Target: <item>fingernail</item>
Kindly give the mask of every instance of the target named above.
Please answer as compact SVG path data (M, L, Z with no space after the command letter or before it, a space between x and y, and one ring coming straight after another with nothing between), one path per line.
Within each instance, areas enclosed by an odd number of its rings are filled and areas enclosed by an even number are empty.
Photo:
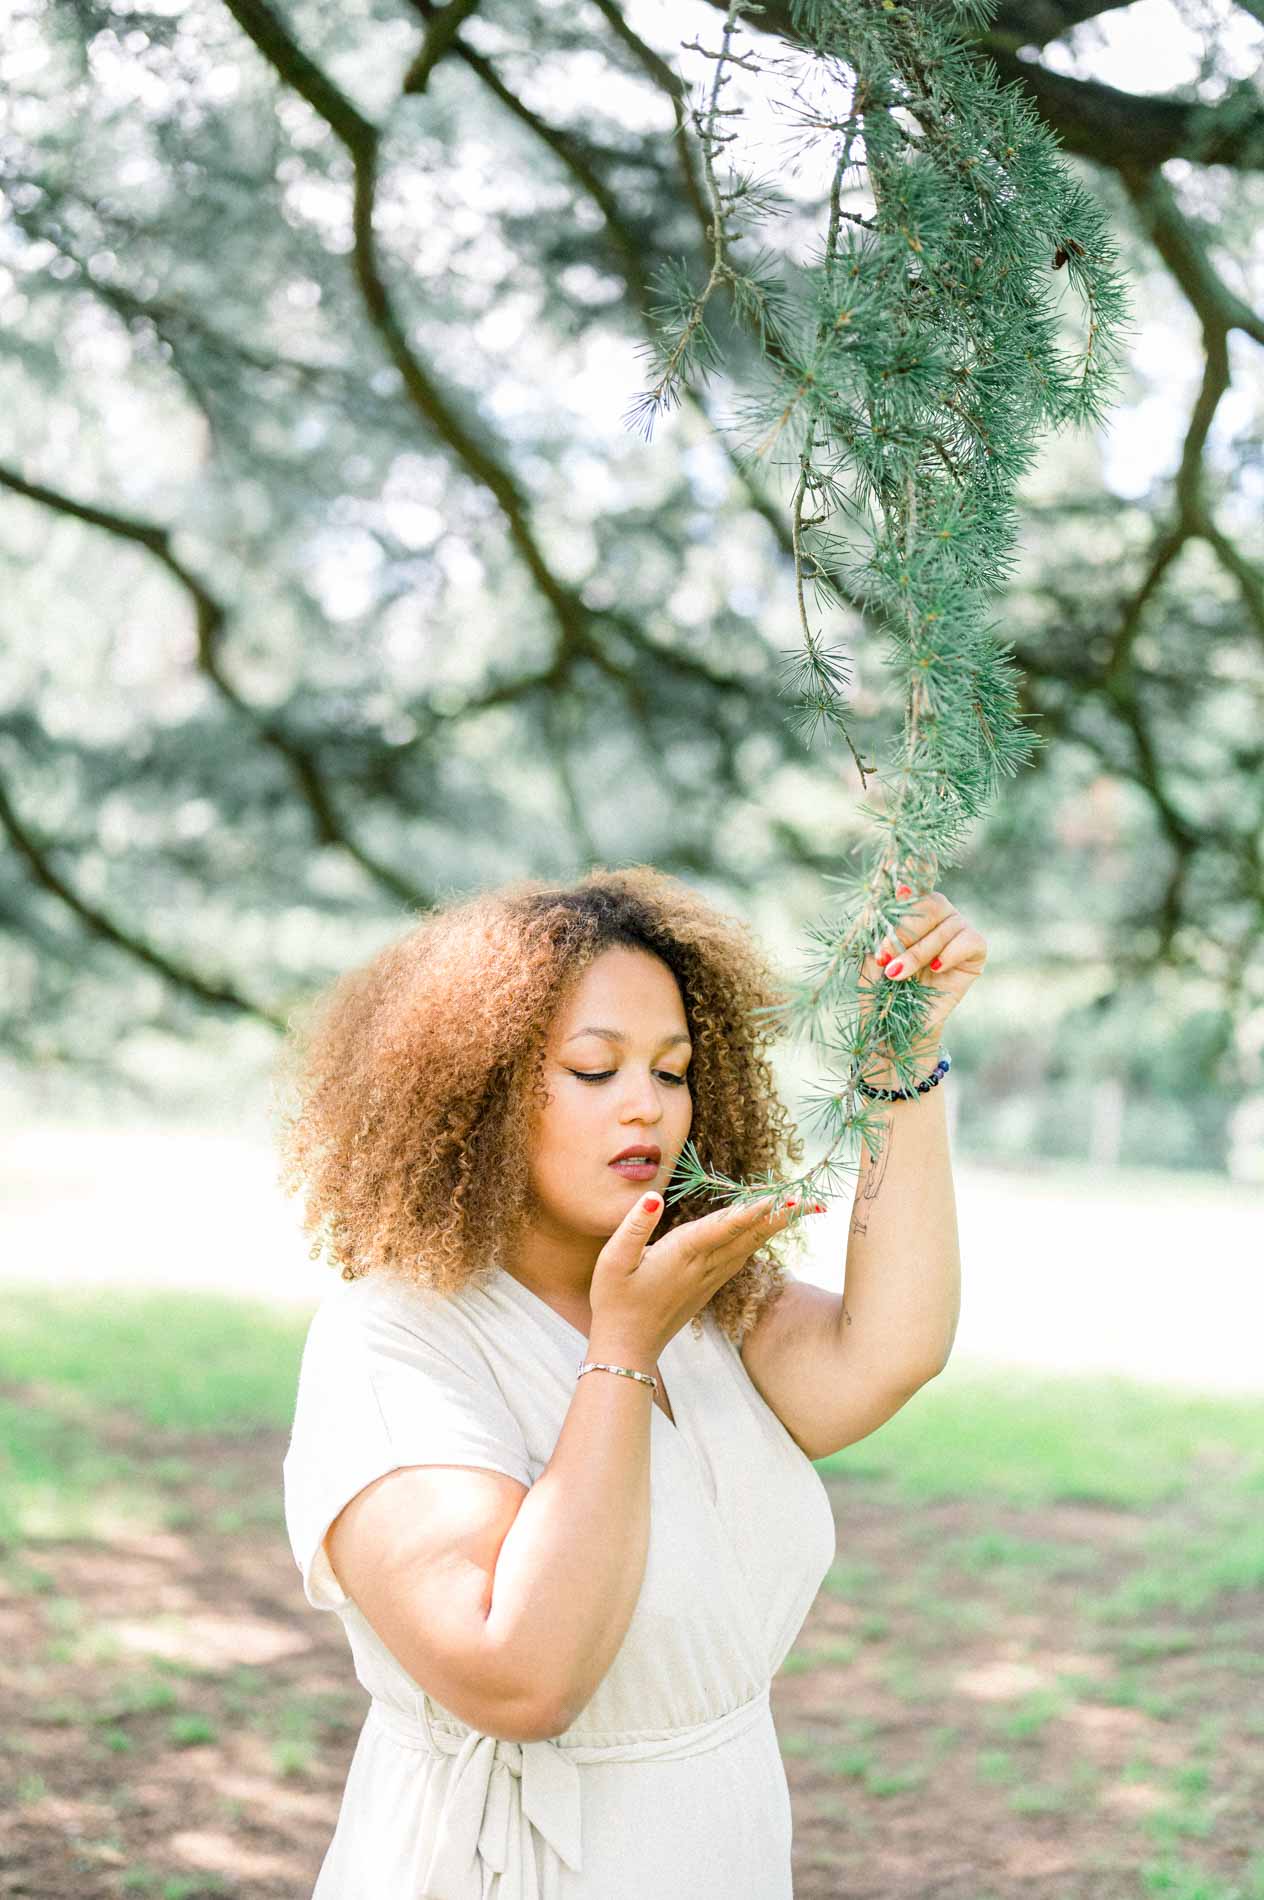
M787 1208L794 1208L797 1204L797 1200L792 1198L785 1201L784 1206Z
M888 963L893 953L888 950L884 950L877 956L877 961L882 968Z
M888 965L885 970L885 974L889 977L897 977L901 974L903 967L902 960Z
M645 1211L650 1212L656 1211L661 1205L660 1198L656 1195L648 1195L644 1197L642 1205Z
M911 888L905 884L902 884L897 887L897 896L904 897L911 895Z
M932 959L929 966L933 970L939 970L941 967L941 960L937 957Z
M826 1211L825 1204L815 1203L810 1211L817 1212Z

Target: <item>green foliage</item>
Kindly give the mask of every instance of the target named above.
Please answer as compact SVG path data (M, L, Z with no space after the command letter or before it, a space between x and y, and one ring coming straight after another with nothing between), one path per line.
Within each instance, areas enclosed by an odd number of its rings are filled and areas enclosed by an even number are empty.
M704 156L714 249L708 281L691 295L683 270L672 278L656 352L659 375L634 414L646 431L690 376L720 369L723 359L705 320L708 303L725 288L761 351L762 384L741 401L739 462L751 473L770 456L793 472L794 570L804 651L785 667L802 735L837 729L882 796L860 807L872 826L840 904L808 931L814 964L776 1013L786 1030L812 1037L835 1072L813 1105L827 1137L825 1163L858 1141L880 1152L884 1124L855 1085L875 1059L890 1058L906 1087L926 1028L926 995L915 979L898 987L865 981L862 966L911 905L964 850L972 826L1039 745L1018 711L1018 674L988 604L1012 575L1018 521L1015 488L1036 457L1042 433L1102 418L1130 318L1103 209L1070 172L1030 104L960 41L957 29L986 19L985 5L875 7L870 0L791 0L792 19L814 65L794 96L819 86L822 108L801 115L805 152L827 138L835 160L828 231L790 286L763 256L747 267L733 255L764 205L740 174L726 189L719 180L740 110L721 103L731 64L763 71L758 55L736 49L742 14L764 10L731 0L706 97L691 111ZM845 671L809 622L804 595L810 583L819 605L843 605L837 578L887 632L886 658L905 706L899 757L888 773L865 764L851 736L841 692ZM687 1153L681 1187L750 1195L767 1182L736 1187ZM1069 285L1083 312L1079 348L1063 352L1058 292ZM809 1193L824 1184L814 1171L795 1185ZM902 906L895 889L907 880L915 896Z
M819 158L807 177L734 136L714 168L722 237L684 104L713 68L671 6L632 21L622 7L332 8L307 0L194 0L167 14L90 0L17 9L0 45L0 84L13 104L0 157L0 545L9 629L0 652L0 1049L20 1105L92 1107L259 1100L291 1005L448 892L638 858L707 887L780 948L794 944L826 873L844 869L850 918L870 891L839 855L902 785L914 826L974 827L950 888L992 944L992 974L953 1025L962 1137L1028 1154L1100 1145L1081 1080L1123 1047L1162 1099L1129 1102L1121 1143L1128 1159L1256 1168L1259 1083L1262 639L1250 250L1260 223L1259 98L1249 8L1175 0L1165 61L1190 63L1166 96L1096 87L1138 9L1043 8L1018 60L1007 14L962 5L754 11L762 67L803 68L794 22L851 20L868 62L938 115L918 150L893 134L883 205L869 191L864 126L836 195L853 76L845 58L810 58L788 106ZM1105 207L1147 316L1111 441L1066 422L1025 478L1023 559L980 529L940 457L936 509L968 589L1002 576L1007 596L973 620L998 718L951 754L962 675L935 681L938 766L900 752L922 641L901 600L902 539L872 494L908 447L878 436L917 398L929 418L956 349L990 313L937 305L917 275L958 246L967 176L952 169L944 102L996 68L988 140L1030 100L1094 195L1073 217ZM1074 380L1097 259L1049 252L1018 315L1043 354ZM693 364L664 395L681 417L650 449L618 428L646 336L679 335L713 271ZM760 476L806 440L799 408L763 460L751 456L798 367L818 357L834 371L798 517ZM1043 166L987 168L992 259L1050 203ZM1229 1032L1222 1059L1199 1038L1197 1097L1174 1024L1222 1006ZM907 59L932 25L967 45L920 87ZM976 487L991 465L968 421L980 408L942 414ZM859 799L837 746L900 772ZM935 791L944 760L978 803L1005 787L985 819ZM997 345L981 400L1024 369ZM826 969L840 928L831 914L810 930ZM918 256L896 227L906 209L934 243ZM852 1060L847 1019L832 1028L841 1088ZM1049 1060L1069 1065L1065 1101L1044 1092ZM908 331L883 327L903 283Z

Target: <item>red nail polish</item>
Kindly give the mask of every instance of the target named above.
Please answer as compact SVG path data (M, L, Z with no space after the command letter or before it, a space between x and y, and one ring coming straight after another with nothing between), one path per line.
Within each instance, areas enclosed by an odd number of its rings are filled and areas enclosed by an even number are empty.
M929 967L933 970L939 970L941 967L941 960L937 957L932 959Z
M893 953L887 950L883 950L877 957L877 961L882 968L888 963Z
M903 969L902 960L888 965L885 972L888 977L898 977Z
M906 897L911 895L911 888L905 884L902 884L897 887L896 895L899 897Z

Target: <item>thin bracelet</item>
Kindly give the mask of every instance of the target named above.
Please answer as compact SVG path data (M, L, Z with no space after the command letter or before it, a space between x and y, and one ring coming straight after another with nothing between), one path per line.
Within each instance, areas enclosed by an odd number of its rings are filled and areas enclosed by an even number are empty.
M596 1362L586 1362L580 1367L577 1379L587 1372L595 1369L611 1371L646 1383L652 1387L657 1396L658 1382L655 1377L630 1368Z

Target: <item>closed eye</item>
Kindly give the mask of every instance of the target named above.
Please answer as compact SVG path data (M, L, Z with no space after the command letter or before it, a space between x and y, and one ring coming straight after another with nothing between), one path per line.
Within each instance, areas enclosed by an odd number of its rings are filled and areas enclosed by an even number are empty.
M601 1082L613 1075L615 1071L589 1073L572 1070L568 1071L577 1078L589 1082ZM688 1079L686 1075L677 1075L671 1072L656 1071L663 1080L678 1086L685 1086Z

